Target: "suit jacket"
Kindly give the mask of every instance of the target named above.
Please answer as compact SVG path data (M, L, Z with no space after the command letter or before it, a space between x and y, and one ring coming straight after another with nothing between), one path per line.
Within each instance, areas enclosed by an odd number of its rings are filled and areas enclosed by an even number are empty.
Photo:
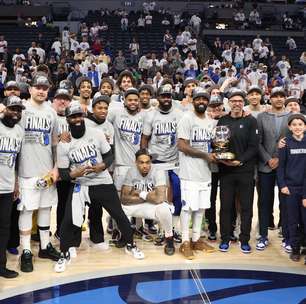
M260 139L259 148L259 157L258 170L259 172L268 173L272 172L272 169L269 167L268 162L271 158L278 157L278 141L283 137L285 137L288 129L288 118L291 113L285 112L280 114L281 118L281 123L280 132L278 133L276 129L275 117L274 113L264 112L259 114L257 118L259 134Z

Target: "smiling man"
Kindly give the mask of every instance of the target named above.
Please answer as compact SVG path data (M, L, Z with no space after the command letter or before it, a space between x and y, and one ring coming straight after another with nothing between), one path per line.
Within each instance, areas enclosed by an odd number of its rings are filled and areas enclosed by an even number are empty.
M231 134L229 145L230 151L235 154L235 160L220 161L219 169L220 171L220 199L221 203L220 216L220 222L221 242L219 246L219 251L226 252L229 250L231 234L233 229L232 224L232 214L234 207L236 195L238 194L240 198L241 220L241 232L239 236L240 244L240 248L243 253L251 253L251 248L249 244L251 227L254 191L254 174L257 157L259 141L258 131L256 119L250 115L245 117L243 110L245 100L245 96L244 92L238 89L232 89L228 95L230 110L229 114L222 117L218 122L218 126L228 126L230 130Z
M15 196L17 183L15 181L15 163L19 152L20 152L24 135L24 132L20 125L16 124L20 121L24 107L19 97L15 96L12 96L7 98L7 106L4 112L4 116L0 121L0 195L0 270L0 276L7 278L13 278L18 276L17 272L10 270L6 268L6 249L10 234L11 214L13 206L13 201Z

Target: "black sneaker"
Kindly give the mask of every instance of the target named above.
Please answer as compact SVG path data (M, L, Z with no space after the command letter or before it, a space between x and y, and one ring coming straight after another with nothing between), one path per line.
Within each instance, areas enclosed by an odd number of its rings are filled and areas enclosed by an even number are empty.
M306 255L306 247L302 247L301 250L301 255Z
M135 230L141 235L141 239L147 242L151 242L153 241L153 237L145 230L143 226L142 226L137 229Z
M116 241L114 241L114 244L116 248L122 248L126 246L127 244L127 242L122 238Z
M20 261L20 268L22 272L32 272L33 270L33 262L32 260L33 256L30 250L23 250Z
M216 233L211 232L210 234L209 232L208 240L213 242L217 240Z
M164 250L165 254L170 256L175 254L175 249L174 244L173 237L168 237L170 238L166 238L166 244L164 248Z
M300 249L295 249L293 248L291 253L290 254L290 259L295 262L301 261L300 260L301 256L300 251Z
M111 238L113 242L120 240L121 236L121 234L119 230L117 229L113 229Z
M58 261L60 257L60 252L59 252L53 247L51 243L49 243L46 248L47 249L40 249L38 254L39 258L48 259L55 261Z
M15 278L19 275L18 272L13 271L6 268L0 268L0 277L3 277L8 279Z
M145 225L146 230L151 234L157 234L158 230L154 224L153 223L149 225Z
M174 242L178 243L182 243L182 238L180 233L174 230L173 231L173 238Z
M165 240L165 236L162 234L158 235L154 240L154 245L157 246L162 246L164 244Z

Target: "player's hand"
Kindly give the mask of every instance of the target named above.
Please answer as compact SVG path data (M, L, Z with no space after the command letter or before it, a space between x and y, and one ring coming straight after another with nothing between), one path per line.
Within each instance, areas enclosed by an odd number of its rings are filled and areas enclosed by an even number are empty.
M215 153L208 153L207 156L206 160L210 162L217 162L217 161Z
M241 165L241 162L238 160L221 160L218 162L220 162L227 166L236 167Z
M81 166L77 168L70 172L70 177L74 179L75 178L84 176L93 172L94 172L92 166L88 165L84 166Z
M304 207L306 208L306 199L303 199L302 202Z
M286 195L290 195L290 191L289 191L288 187L285 187L281 188L281 193Z
M57 167L53 168L49 173L49 174L52 178L53 179L53 183L57 183L56 182L59 178L59 172Z
M101 171L105 170L105 165L102 161L102 163L98 163L98 164L92 166L93 172L98 173L103 172Z
M281 139L280 139L278 143L278 148L281 149L285 147L286 147L286 137L285 137Z
M279 163L279 159L277 158L273 158L269 160L268 163L269 167L273 170L277 168Z
M71 136L69 132L63 132L60 136L60 141L62 142L69 143L71 140Z

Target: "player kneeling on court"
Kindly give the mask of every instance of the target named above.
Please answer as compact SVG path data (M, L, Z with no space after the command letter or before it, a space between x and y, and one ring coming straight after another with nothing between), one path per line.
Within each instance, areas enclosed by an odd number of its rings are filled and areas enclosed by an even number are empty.
M164 250L165 254L169 255L173 255L175 251L173 240L172 221L172 215L171 210L173 206L166 201L167 194L166 196L167 185L165 172L152 167L152 158L147 149L141 149L135 153L136 159L136 166L131 167L127 173L121 192L121 200L123 205L123 209L127 216L132 217L157 220L165 231L166 243Z
M126 247L126 252L137 259L143 259L144 255L136 246L133 240L133 231L129 221L122 209L118 195L112 179L107 169L111 164L113 160L113 154L104 134L101 130L96 129L85 126L84 119L85 114L78 102L72 102L66 110L66 115L71 134L71 142L60 142L58 149L58 162L59 172L62 180L70 180L73 184L66 205L65 214L60 231L61 235L60 241L61 257L55 266L55 272L63 272L70 261L69 248L81 242L81 232L80 228L82 224L85 207L85 201L92 205L94 209L103 207L117 223L118 226L122 233L122 241L119 247Z

